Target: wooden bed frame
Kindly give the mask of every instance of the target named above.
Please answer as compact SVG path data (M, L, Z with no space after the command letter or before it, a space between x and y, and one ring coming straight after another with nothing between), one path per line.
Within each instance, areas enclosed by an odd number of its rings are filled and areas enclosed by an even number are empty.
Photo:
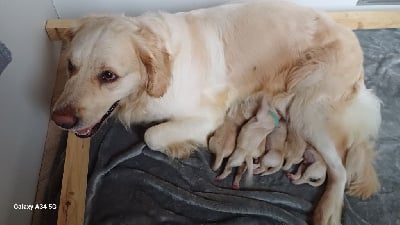
M58 216L57 225L82 225L84 221L85 202L87 181L87 174L89 155L90 139L81 139L77 137L72 133L68 133L64 169L60 199L60 203L58 209ZM367 29L396 28L400 28L400 11L355 11L351 12L331 12L329 13L337 22L345 25L353 29ZM50 171L57 153L57 150L60 146L60 142L63 132L59 129L50 121L48 127L42 162L37 189L35 203L43 203L44 198L49 180ZM53 19L46 22L46 31L50 40L55 41L61 40L61 35L63 30L76 26L76 20L72 19ZM63 74L65 67L62 60L64 56L61 51L60 58L60 63L57 70L57 77L53 95L52 104L56 100L62 91L65 82L67 78ZM32 225L40 224L41 218L41 211L37 211L33 213Z

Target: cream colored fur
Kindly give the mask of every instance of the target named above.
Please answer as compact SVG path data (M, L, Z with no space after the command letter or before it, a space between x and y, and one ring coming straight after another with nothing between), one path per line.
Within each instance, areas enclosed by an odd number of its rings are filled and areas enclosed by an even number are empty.
M242 126L238 135L235 149L232 154L229 158L224 170L222 174L217 177L217 179L223 179L231 173L233 167L240 167L244 162L247 166L248 172L248 180L250 183L253 173L253 159L256 159L262 156L265 152L265 146L266 138L274 129L274 118L270 115L269 115L268 111L273 110L269 105L268 100L265 95L262 99L261 104L255 116L253 117Z
M252 117L255 116L260 105L262 97L262 95L253 95L248 97L241 101L236 102L230 107L222 125L217 129L209 141L209 151L215 154L215 160L213 166L212 165L213 170L217 170L221 166L223 159L230 156L234 150L236 145L236 139L243 124Z
M323 159L319 153L315 149L310 146L309 145L304 154L303 161L298 168L295 174L289 173L288 176L291 180L294 185L306 184L305 183L315 187L322 185L326 179L326 171L327 167Z
M192 145L206 145L208 136L221 124L227 110L233 102L258 91L266 92L278 105L280 95L294 95L286 116L289 121L289 129L313 145L327 163L328 171L328 186L314 212L314 225L340 224L343 195L346 183L346 171L341 159L348 150L366 161L369 174L373 174L372 157L364 157L364 150L352 146L364 146L371 138L375 138L380 119L379 102L364 86L361 47L352 31L337 24L324 14L314 10L279 1L258 1L246 3L239 3L175 14L161 13L149 13L139 17L92 17L81 19L79 28L65 32L67 57L77 66L77 70L68 81L62 94L55 105L54 111L68 106L76 108L76 115L80 121L71 130L76 130L93 126L116 100L121 100L115 115L128 126L135 122L166 121L148 129L145 134L145 141L150 148L178 157L188 156ZM360 166L345 165L351 173L348 189L361 196L369 195L370 188L363 187L369 185ZM98 74L105 70L112 70L120 77L112 83L99 83ZM368 189L368 194L358 192ZM362 108L371 110L366 113Z
M285 156L288 154L285 148L285 144L287 136L288 131L287 130L287 125L285 121L281 120L279 123L278 127L275 127L271 134L267 136L265 154L261 158L260 163L255 167L258 167L254 170L254 174L269 175L279 171L282 167L284 163Z

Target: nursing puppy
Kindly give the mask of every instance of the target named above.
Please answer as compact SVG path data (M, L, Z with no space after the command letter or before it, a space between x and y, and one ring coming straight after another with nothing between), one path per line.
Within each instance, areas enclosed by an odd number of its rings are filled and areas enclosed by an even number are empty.
M367 197L375 192L378 183L372 163L374 143L380 124L380 102L364 85L362 52L357 39L351 30L339 25L323 13L289 3L277 1L251 1L175 14L161 13L150 13L137 17L90 17L79 20L76 27L65 31L64 36L67 73L70 77L53 109L52 118L56 124L83 137L92 136L109 115L115 114L126 126L139 122L162 121L162 123L149 128L144 135L145 141L150 148L167 154L172 157L187 157L195 145L206 146L208 136L222 123L227 110L234 102L261 90L272 97L285 93L294 95L288 111L289 129L315 147L327 164L328 186L314 212L314 225L340 224L343 195L347 179L347 187L353 195ZM341 160L341 155L348 155L345 164L355 163L348 175ZM357 162L357 158L363 159L362 163Z
M285 157L287 153L285 149L285 144L287 136L287 125L285 121L281 120L278 126L274 128L271 134L267 136L265 148L265 154L261 158L259 163L255 167L254 174L260 174L261 176L265 175L269 175L279 171L283 167Z
M235 148L239 132L242 125L252 117L256 115L257 111L260 110L260 106L263 99L272 107L271 110L275 112L278 119L282 116L286 116L287 107L293 97L292 95L282 94L275 96L274 99L264 93L257 93L235 102L229 109L222 125L220 125L209 140L209 151L215 154L215 160L213 166L212 165L213 170L217 170L221 166L223 159L231 155ZM285 142L286 138L286 127L284 137L279 138Z
M223 159L231 155L235 148L236 144L236 140L240 130L241 126L248 120L252 117L256 115L257 110L261 103L262 95L253 95L235 103L230 107L222 125L221 124L210 139L208 147L209 147L209 151L215 154L215 160L212 169L216 170L222 165Z
M307 145L306 141L296 132L288 132L286 141L284 145L285 158L284 163L282 167L283 170L288 170L294 165L300 163L303 159L303 155L306 149ZM289 123L290 125L290 120Z
M257 159L257 163L256 163L250 167L253 167L253 174L259 175L263 176L272 174L278 171L282 168L284 161L285 154L284 150L284 146L286 139L287 133L287 129L286 122L281 120L278 126L273 129L273 130L261 144L264 144L264 146L258 146L259 150L257 152L261 153L260 157ZM238 169L234 177L233 185L233 189L239 189L242 177L247 169L247 163L243 163ZM231 158L230 158L225 169L230 168L231 166ZM250 139L252 139L253 135L250 135Z
M244 162L248 169L248 181L252 181L251 180L253 173L253 160L258 158L264 154L265 150L266 137L269 135L278 124L279 118L277 114L271 107L268 102L267 97L264 96L262 99L261 104L255 116L248 121L241 127L240 132L237 138L237 142L236 147L225 166L223 173L216 178L219 179L223 179L227 176L232 172L232 168L241 166ZM246 170L243 167L242 170Z
M262 156L257 159L258 162L254 164L253 174L261 175L262 176L266 175L270 175L279 171L283 166L286 161L294 162L295 160L291 159L292 155L293 154L289 154L288 149L286 149L286 142L288 134L287 124L284 120L280 120L278 126L276 126L270 134L266 137L264 151L260 150L256 152L264 152ZM235 189L239 189L240 185L239 184L242 177L247 169L247 163L243 163L238 169L236 174L234 178L233 187ZM307 173L301 178L305 179L311 175L318 173L313 171L318 168L320 161L317 161ZM232 165L231 164L232 160L230 158L225 169ZM253 137L257 134L249 134L249 139L253 140ZM299 149L295 152L304 152L306 149ZM301 144L305 141L301 139L301 142L298 148L302 148ZM295 173L299 178L303 173ZM302 156L300 161L306 162L303 160L304 156ZM236 158L239 158L239 154L236 154ZM246 152L241 152L242 154L246 154ZM319 153L313 152L314 155ZM325 174L326 172L326 165L325 167ZM245 146L249 146L246 143Z
M303 160L298 169L296 173L293 174L288 172L288 176L292 183L296 185L307 183L308 184L315 187L322 185L325 181L326 177L326 165L324 161L318 152L310 146L309 146L304 153Z

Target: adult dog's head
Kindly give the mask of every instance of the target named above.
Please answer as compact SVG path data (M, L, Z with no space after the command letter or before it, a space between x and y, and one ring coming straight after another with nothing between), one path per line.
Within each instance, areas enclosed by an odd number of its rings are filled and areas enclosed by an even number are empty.
M167 90L170 80L170 67L169 56L161 37L144 24L134 18L122 17L91 17L80 19L75 29L69 29L63 34L65 50L64 49L65 71L69 77L63 92L53 108L52 119L58 126L72 131L81 137L88 137L95 133L107 117L111 115L114 109L118 106L118 102L127 98L161 97Z

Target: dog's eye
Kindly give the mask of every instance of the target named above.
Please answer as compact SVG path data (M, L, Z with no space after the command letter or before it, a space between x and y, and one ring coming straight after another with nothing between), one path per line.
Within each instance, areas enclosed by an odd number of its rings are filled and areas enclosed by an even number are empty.
M319 181L321 179L319 178L309 178L309 180L310 182L315 183Z
M99 77L102 82L111 82L115 81L118 77L116 74L111 71L107 70L102 72L101 71L100 77Z
M70 76L76 73L77 70L75 65L70 61L72 60L68 60L68 66L67 68L70 75Z

